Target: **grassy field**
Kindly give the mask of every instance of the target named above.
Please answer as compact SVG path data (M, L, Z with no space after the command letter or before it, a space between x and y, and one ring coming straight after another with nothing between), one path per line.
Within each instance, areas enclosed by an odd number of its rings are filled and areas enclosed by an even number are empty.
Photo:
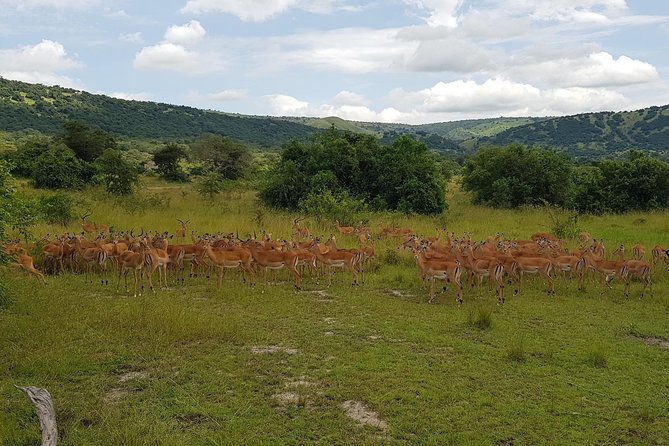
M542 281L530 281L520 297L508 295L506 305L497 307L493 291L465 289L464 304L458 308L451 290L427 305L428 292L420 285L410 254L397 251L394 241L381 241L377 247L378 259L364 286L351 288L349 275L339 274L330 288L307 276L300 294L292 292L289 281L249 288L234 274L227 274L222 290L207 278L187 279L186 285L135 298L116 292L116 278L111 286L87 285L82 275L49 276L46 288L25 275L7 271L0 273L10 286L10 300L0 304L0 445L39 445L39 423L28 400L13 385L31 385L48 388L55 401L62 445L411 444L459 445L592 444L669 444L669 274L662 267L653 271L655 295L639 300L640 284L633 284L631 298L625 300L620 283L604 292L599 284L589 282L587 293L576 292L576 284L559 278L556 297L546 295ZM268 229L277 237L289 237L293 215L263 211L256 206L253 190L223 194L214 205L201 200L189 186L172 186L150 179L144 192L155 196L142 213L129 204L114 206L103 196L81 195L81 206L92 211L91 220L125 229L176 230L176 218L190 219L192 230L248 233ZM413 228L426 235L434 235L437 225L459 233L470 231L475 239L499 232L512 239L552 228L546 209L507 211L472 206L460 191L450 192L451 211L441 218L372 215L372 228L380 222ZM578 226L605 240L610 251L619 243L668 244L669 212L583 218ZM314 232L328 235L334 228L306 220ZM36 233L63 232L63 228L40 226ZM341 245L352 245L353 240L339 240Z

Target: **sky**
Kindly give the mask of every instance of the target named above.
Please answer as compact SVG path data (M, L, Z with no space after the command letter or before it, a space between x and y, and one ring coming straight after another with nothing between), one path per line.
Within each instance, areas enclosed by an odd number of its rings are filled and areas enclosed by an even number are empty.
M165 0L161 1L99 0L0 0L0 77L72 88L124 99L145 100L251 115L338 117L351 120L416 124L507 116L559 116L598 111L622 111L669 104L669 1L663 0Z

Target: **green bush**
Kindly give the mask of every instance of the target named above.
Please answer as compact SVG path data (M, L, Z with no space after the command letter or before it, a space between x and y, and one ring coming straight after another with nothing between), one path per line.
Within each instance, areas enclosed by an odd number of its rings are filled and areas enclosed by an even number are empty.
M333 128L312 138L308 143L294 141L284 147L280 160L268 174L268 178L260 193L261 200L273 208L304 209L302 202L308 199L309 207L313 208L315 204L309 196L324 194L328 191L334 196L347 196L353 199L370 203L372 208L378 210L399 210L406 213L439 214L446 209L445 195L446 183L441 173L441 166L423 143L404 136L397 139L390 145L381 145L375 137L337 131Z
M355 199L351 197L345 192L334 193L329 190L323 192L310 194L299 203L300 210L305 213L314 216L318 222L328 221L330 222L338 220L343 225L353 224L360 220L359 214L367 209L364 201Z
M77 189L91 182L95 169L89 164L77 158L71 150L63 146L51 148L42 153L35 161L32 176L35 187L47 189Z
M136 168L129 162L123 158L121 152L114 150L106 150L96 161L96 165L100 176L107 192L113 195L120 196L124 196L132 194L136 185L139 183L139 174Z
M521 145L515 144L504 148L485 148L480 150L467 161L463 169L463 189L472 192L476 203L481 203L497 207L508 208L543 203L565 205L570 188L571 162L566 154L535 148L529 149Z
M45 221L50 224L59 224L65 226L76 218L75 211L74 201L70 195L61 192L50 195L44 195L39 198L39 205L40 211Z

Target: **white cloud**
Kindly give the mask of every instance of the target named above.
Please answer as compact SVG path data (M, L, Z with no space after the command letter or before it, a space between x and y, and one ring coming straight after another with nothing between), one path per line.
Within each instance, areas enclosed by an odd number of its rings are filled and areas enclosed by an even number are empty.
M365 98L361 95L356 93L345 90L343 90L336 95L333 99L333 103L336 105L345 106L364 106L367 102Z
M65 49L62 44L49 40L43 40L39 43L31 46L22 46L17 48L0 50L0 75L6 78L49 85L59 85L74 88L81 88L80 84L69 77L58 73L82 66L76 60L69 58Z
M151 99L151 94L146 92L133 93L123 92L114 92L107 95L119 99L129 100L142 101L147 101Z
M216 54L202 54L196 51L192 51L188 50L182 46L167 42L142 48L135 56L133 64L135 68L148 70L171 71L187 74L205 74L220 71L224 69L224 64Z
M264 21L286 10L297 3L297 0L189 0L180 12L185 13L192 13L197 14L211 12L221 12L231 14L237 17L243 21Z
M242 89L228 89L215 93L211 94L209 97L214 100L223 102L245 100L248 96L247 91Z
M144 43L144 40L141 32L133 32L135 33L130 33L122 34L119 36L119 40L130 43L140 44Z
M286 116L308 116L307 111L309 107L309 102L301 101L291 96L278 94L276 95L270 95L266 96L270 104L273 115Z
M452 28L457 26L458 22L457 11L464 2L464 0L405 0L405 2L421 10L424 10L428 12L428 17L424 20L431 26L443 26Z
M330 31L316 32L306 32L287 37L272 39L274 53L269 53L267 57L273 66L277 66L277 61L285 65L304 67L311 67L322 70L333 70L351 73L366 73L400 68L404 63L404 59L413 53L417 46L416 42L397 40L397 29L385 29L377 30L361 28L344 28Z
M507 57L500 53L475 44L463 39L454 38L450 39L429 40L421 42L415 52L407 62L407 69L418 71L448 71L464 73L471 73L483 70L499 67L501 63Z
M211 12L219 12L233 15L244 21L261 22L266 21L294 8L318 14L330 14L335 11L340 10L351 12L361 10L360 6L350 5L344 0L188 0L185 6L181 9L181 13L188 13L199 14Z
M578 69L565 73L570 83L576 86L603 86L626 85L638 83L643 83L655 80L659 77L656 69L651 64L637 60L635 60L623 55L615 60L609 53L603 52L589 54L588 63Z
M202 26L198 20L192 20L188 23L180 26L176 25L171 26L166 32L164 36L166 41L177 44L188 45L196 42L202 39L206 33L205 29Z

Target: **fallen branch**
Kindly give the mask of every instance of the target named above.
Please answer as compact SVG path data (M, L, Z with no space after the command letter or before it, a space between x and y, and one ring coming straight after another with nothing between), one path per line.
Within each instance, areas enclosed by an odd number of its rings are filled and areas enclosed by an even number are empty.
M42 435L42 446L56 446L57 442L58 434L54 405L50 394L46 389L30 386L26 387L14 386L18 389L24 392L29 398L35 408L40 421L40 428Z

